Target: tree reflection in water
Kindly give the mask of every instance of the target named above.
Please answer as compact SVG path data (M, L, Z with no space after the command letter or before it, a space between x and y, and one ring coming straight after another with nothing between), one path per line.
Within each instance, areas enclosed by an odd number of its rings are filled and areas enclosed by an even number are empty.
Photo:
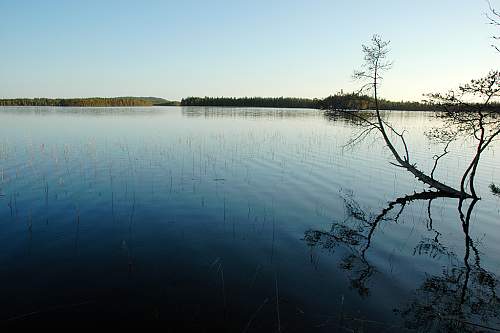
M347 272L351 287L363 297L370 296L370 278L377 272L377 268L368 260L366 255L373 243L373 237L382 222L397 223L406 206L415 201L427 200L427 230L433 233L433 237L423 238L414 248L413 255L426 255L432 258L447 256L448 267L444 267L440 275L428 275L414 293L411 299L399 309L395 310L402 318L407 328L425 331L470 331L487 330L500 331L500 299L497 294L498 280L494 274L481 267L481 254L469 233L471 216L478 199L467 202L458 197L458 213L464 240L464 255L461 259L440 242L442 235L434 226L431 211L431 206L434 199L449 196L443 193L426 191L402 197L390 202L378 215L369 214L360 207L351 193L343 194L346 211L345 221L333 223L330 231L306 230L304 239L309 246L314 248L333 249L340 247L348 248L350 253L341 259L339 266Z

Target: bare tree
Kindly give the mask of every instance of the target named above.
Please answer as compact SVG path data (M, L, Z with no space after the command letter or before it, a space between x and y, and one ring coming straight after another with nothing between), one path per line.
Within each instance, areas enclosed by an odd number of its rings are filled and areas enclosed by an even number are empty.
M379 35L374 35L371 40L371 44L362 46L364 57L364 63L361 70L355 71L353 77L355 79L364 82L359 92L359 94L369 91L373 92L375 103L375 115L374 119L354 112L341 110L333 110L343 113L349 113L350 117L355 117L361 121L366 128L354 140L362 139L373 130L377 131L381 134L383 139L396 161L393 165L406 169L422 182L435 189L449 196L469 198L473 196L462 190L458 190L433 178L433 173L427 174L420 170L415 163L412 162L410 152L404 136L405 132L399 132L391 125L382 118L379 106L378 89L384 73L392 67L392 63L387 58L389 51L389 41L384 41ZM396 137L403 148L403 151L399 151L391 140L391 133Z
M500 134L500 116L498 104L494 104L500 96L500 71L491 71L486 77L476 80L472 80L456 90L452 90L445 94L428 94L430 98L428 102L433 104L436 109L445 111L441 116L444 125L431 132L429 136L444 144L444 152L433 156L434 164L430 172L424 172L412 161L410 151L404 136L405 132L396 130L392 125L383 119L379 106L379 85L383 78L383 74L392 67L392 63L387 58L389 51L389 42L382 40L380 36L374 35L369 46L363 44L364 62L362 69L354 72L354 79L364 82L358 94L371 90L375 101L375 108L374 113L348 111L341 109L330 110L330 113L345 115L361 124L364 128L360 133L348 142L347 147L365 139L372 131L378 131L395 159L391 164L407 170L423 183L447 196L462 198L478 198L474 183L481 155ZM477 141L477 146L474 156L461 177L460 186L456 188L437 180L434 176L439 161L449 153L450 144L460 138L471 137Z
M489 1L488 0L489 9L489 13L485 14L489 22L489 24L497 28L500 28L500 12L499 12L494 8L493 7ZM492 37L496 43L500 40L500 33L498 34L494 34ZM500 52L500 48L498 45L492 44L493 49L494 48L499 52Z
M497 107L491 104L500 96L500 71L491 71L488 75L483 78L476 80L472 80L468 83L459 87L457 90L452 90L445 94L429 94L430 101L436 104L436 108L444 110L444 114L440 116L444 121L442 126L433 131L433 137L450 138L452 141L459 137L471 137L477 142L476 151L461 179L460 188L463 193L468 182L470 192L473 197L477 197L474 181L481 155L500 134L500 114Z

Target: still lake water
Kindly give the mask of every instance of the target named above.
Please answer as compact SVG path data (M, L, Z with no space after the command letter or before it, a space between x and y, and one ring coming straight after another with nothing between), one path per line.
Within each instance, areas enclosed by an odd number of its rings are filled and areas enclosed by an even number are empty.
M359 129L346 121L329 119L321 111L307 110L156 107L150 108L0 108L0 313L1 319L119 318L168 319L200 331L217 328L233 331L330 331L342 328L375 331L481 329L480 325L500 329L499 283L500 265L500 199L491 194L487 185L500 182L498 157L492 149L484 154L476 185L482 199L475 204L467 221L460 218L457 199L415 200L402 205L395 200L425 188L409 174L389 164L392 158L376 135L351 149L343 147ZM424 132L440 122L431 113L393 112L385 115L397 128L407 128L413 159L425 170L432 168L432 156L441 150L425 138ZM435 174L449 184L457 184L473 147L467 142L459 142Z

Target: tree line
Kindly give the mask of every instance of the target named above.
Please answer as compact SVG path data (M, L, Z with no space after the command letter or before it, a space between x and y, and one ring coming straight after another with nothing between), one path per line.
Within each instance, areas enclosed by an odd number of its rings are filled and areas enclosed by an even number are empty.
M168 101L164 99L153 97L122 97L106 98L95 97L91 98L76 98L64 99L58 98L54 99L46 98L27 98L5 99L0 99L0 106L48 106L71 107L112 107L135 106L171 105L176 105L176 102Z
M369 110L375 108L375 99L366 95L360 95L353 93L345 94L340 93L321 99L316 99L288 97L244 97L240 98L226 97L190 97L182 99L180 104L183 106L203 106L226 107L261 107L284 108L299 108L322 109L329 110L333 109L352 110ZM378 101L381 109L390 110L400 110L423 111L434 110L433 105L429 103L409 102L402 101L396 102L382 99Z
M230 97L189 97L181 100L181 106L209 106L232 107L263 107L286 108L318 108L319 99L314 99L290 97L242 97L238 98Z
M376 107L376 99L367 95L362 95L355 93L343 94L342 92L325 98L319 101L319 108L329 110L374 110ZM431 103L425 102L401 101L397 102L384 99L378 99L378 105L380 109L385 110L417 111L433 111L437 108Z
M171 101L155 97L125 97L103 98L96 97L90 98L53 99L47 98L32 98L0 99L0 106L48 106L71 107L113 107L136 106L202 106L225 107L259 107L282 108L300 108L330 110L374 110L376 106L375 98L367 95L362 95L355 93L338 93L322 99L317 99L290 97L243 97L239 98L229 97L191 97L185 98L180 101ZM424 102L401 101L397 102L384 99L378 99L378 107L382 110L423 111L435 111L437 106L433 103ZM490 103L489 107L500 112L500 103Z
M225 107L260 107L283 108L303 108L329 110L374 110L378 101L378 109L385 110L418 111L435 111L436 107L435 103L423 101L424 102L402 101L397 102L379 98L377 101L373 97L366 95L362 95L355 93L338 93L322 99L317 99L289 97L243 97L239 98L229 97L190 97L182 99L180 103L181 106L202 106ZM490 107L500 112L500 104L491 103Z

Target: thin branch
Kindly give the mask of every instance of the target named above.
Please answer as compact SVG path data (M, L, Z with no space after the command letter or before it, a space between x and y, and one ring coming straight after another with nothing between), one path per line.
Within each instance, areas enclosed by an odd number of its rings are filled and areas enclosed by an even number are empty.
M448 149L450 144L455 140L455 137L454 137L448 141L443 150L443 153L439 155L434 155L434 164L431 173L431 178L434 179L434 173L437 167L439 160L445 156L449 153Z

